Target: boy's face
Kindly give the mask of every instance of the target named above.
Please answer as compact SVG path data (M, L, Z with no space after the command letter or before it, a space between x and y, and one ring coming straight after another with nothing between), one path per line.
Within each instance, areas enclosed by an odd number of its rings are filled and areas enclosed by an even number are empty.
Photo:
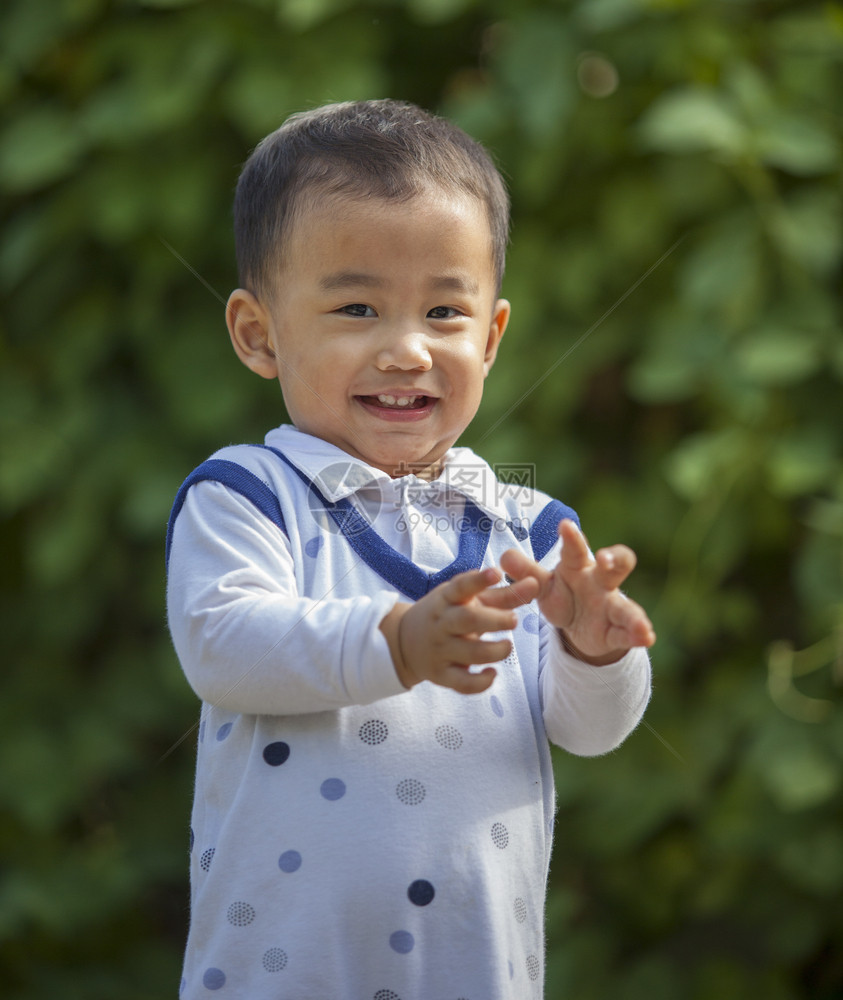
M435 465L474 417L509 316L509 303L495 299L490 230L482 204L474 199L434 188L403 203L335 196L306 199L291 230L271 301L260 302L243 289L233 292L226 312L233 343L243 363L265 377L278 377L291 421L301 430L325 440L390 475Z

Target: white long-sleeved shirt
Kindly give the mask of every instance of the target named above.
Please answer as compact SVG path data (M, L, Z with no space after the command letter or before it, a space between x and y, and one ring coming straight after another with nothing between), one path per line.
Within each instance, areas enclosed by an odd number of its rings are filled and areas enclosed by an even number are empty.
M441 477L430 484L410 474L394 480L328 444L285 425L267 434L266 447L238 446L222 450L190 477L177 498L168 541L168 613L173 640L187 678L203 702L192 827L192 910L182 995L192 999L219 990L220 996L398 1000L541 998L543 982L543 906L553 824L554 793L548 739L578 755L594 755L614 749L638 723L649 695L649 662L644 650L634 650L616 664L595 669L571 657L532 605L521 609L510 656L502 663L490 692L466 697L425 682L407 692L398 680L379 624L397 600L414 600L461 570L497 565L503 550L519 546L549 567L559 559L558 520L574 513L537 491L500 484L487 464L467 449L451 449Z

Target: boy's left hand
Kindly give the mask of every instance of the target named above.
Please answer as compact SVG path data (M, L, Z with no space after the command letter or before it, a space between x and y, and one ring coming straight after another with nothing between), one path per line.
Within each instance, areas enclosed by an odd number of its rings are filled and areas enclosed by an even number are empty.
M633 647L650 646L655 642L655 634L650 620L640 605L626 597L619 588L636 564L635 554L626 545L616 545L591 554L584 536L572 520L560 522L559 531L563 544L560 561L552 573L516 549L508 550L501 558L501 568L516 582L532 576L539 584L538 605L546 620L560 630L563 641L574 655L591 665L604 665L617 661Z

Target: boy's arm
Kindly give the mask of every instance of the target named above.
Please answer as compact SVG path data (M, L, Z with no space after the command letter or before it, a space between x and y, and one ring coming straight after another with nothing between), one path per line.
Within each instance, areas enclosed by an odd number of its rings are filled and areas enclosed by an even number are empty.
M533 578L537 582L539 607L547 623L552 627L541 683L544 718L549 737L564 748L583 756L607 752L617 746L639 722L650 693L650 668L646 648L655 642L655 634L646 612L618 589L635 566L635 554L625 546L614 546L592 554L581 532L572 521L563 520L558 528L562 543L560 559L553 570L546 570L517 550L509 550L500 561L506 572L517 581Z
M168 615L173 641L188 681L202 700L232 711L253 714L295 714L328 710L351 704L367 704L405 691L393 665L388 645L378 626L396 603L397 595L390 592L337 600L328 584L319 599L304 598L297 593L294 566L285 534L258 512L249 501L219 483L205 482L191 486L174 528L168 575Z
M550 740L567 751L580 756L594 756L607 753L619 746L639 723L650 697L651 678L649 657L645 648L637 647L630 650L619 660L610 665L594 666L577 659L564 646L556 629L547 628L548 638L544 667L540 674L541 698L545 727Z

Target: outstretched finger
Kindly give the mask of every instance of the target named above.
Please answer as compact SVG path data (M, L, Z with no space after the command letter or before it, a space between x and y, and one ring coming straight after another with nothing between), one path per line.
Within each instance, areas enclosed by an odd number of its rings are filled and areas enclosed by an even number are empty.
M449 688L461 694L478 694L488 690L498 673L493 667L488 667L478 672L469 671L466 667L455 665L449 665L435 682L441 686Z
M501 578L500 572L492 567L487 569L469 571L457 575L445 585L442 590L443 595L449 603L456 604L466 603L479 594L498 583Z
M630 648L636 646L652 646L656 640L654 628L648 616L641 606L618 592L611 602L609 608L609 627L606 640L609 644L616 643Z
M620 544L599 550L596 554L596 576L602 586L607 590L614 590L623 583L635 567L637 560L635 553L627 546Z
M550 578L550 573L542 568L535 560L531 559L518 549L507 549L500 558L500 566L506 574L508 582L515 582L524 580L531 577L538 581L540 588Z
M507 639L488 640L459 637L453 639L448 645L448 654L453 663L465 666L496 663L505 659L512 650L512 641Z
M517 616L513 610L491 607L478 600L477 602L451 606L445 613L442 620L449 633L455 636L481 635L487 632L510 631L517 626Z
M478 600L487 606L502 609L512 609L531 602L538 596L540 589L539 581L534 576L527 576L522 579L499 586L490 588L479 595Z
M594 559L584 535L575 522L569 519L563 519L559 525L558 531L563 543L561 557L561 565L566 569L577 571L583 570L594 564Z

